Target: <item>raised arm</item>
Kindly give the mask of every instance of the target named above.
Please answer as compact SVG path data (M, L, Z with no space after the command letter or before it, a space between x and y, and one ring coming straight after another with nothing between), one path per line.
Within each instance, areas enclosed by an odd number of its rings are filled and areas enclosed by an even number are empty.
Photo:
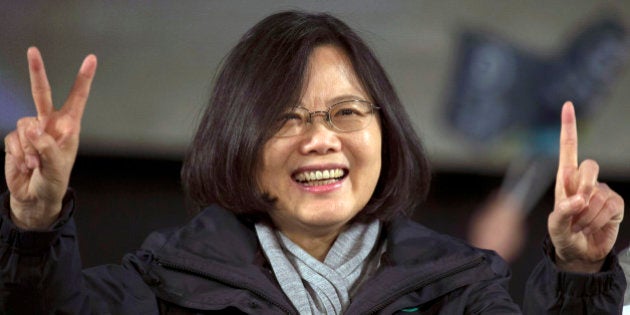
M97 66L97 58L93 55L87 56L81 66L74 84L65 103L59 110L55 110L52 101L51 91L40 52L34 47L30 47L27 53L32 93L37 112L37 117L24 117L18 121L16 130L8 134L5 139L6 158L5 163L5 175L10 194L11 218L17 226L23 229L47 229L57 218L61 210L63 198L68 186L70 174L77 154L81 121Z
M620 195L605 184L598 181L599 166L594 160L584 160L578 167L578 140L575 113L572 102L565 102L562 111L562 124L560 138L559 163L555 189L555 200L554 209L548 220L548 227L550 236L555 249L555 256L556 266L563 271L594 273L600 271L606 257L610 252L616 240L620 224L624 215L624 202Z

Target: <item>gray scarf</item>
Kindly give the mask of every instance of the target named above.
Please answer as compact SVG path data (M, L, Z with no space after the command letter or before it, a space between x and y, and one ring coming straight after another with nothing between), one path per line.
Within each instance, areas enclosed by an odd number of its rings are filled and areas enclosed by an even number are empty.
M270 262L275 275L283 291L291 301L300 314L342 314L350 303L350 298L360 285L374 273L379 266L380 256L384 250L384 244L380 249L373 251L377 243L381 223L377 220L369 224L354 223L338 236L323 262L316 259L290 240L283 234L266 223L259 223L255 225L256 231L264 252ZM370 253L374 253L370 258Z

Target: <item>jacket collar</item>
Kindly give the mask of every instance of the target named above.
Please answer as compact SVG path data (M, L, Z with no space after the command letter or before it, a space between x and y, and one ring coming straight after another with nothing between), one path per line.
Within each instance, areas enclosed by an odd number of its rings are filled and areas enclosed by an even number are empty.
M409 307L409 304L396 306L391 304L398 300L403 296L407 296L406 303L413 301L412 305L420 305L461 287L486 279L494 278L500 270L507 272L507 267L499 261L498 264L488 262L497 258L487 252L474 248L455 238L438 233L405 217L399 217L386 224L387 241L387 248L381 266L375 275L364 284L353 299L363 303L352 303L347 313L376 313L386 307L394 310ZM497 270L488 267L496 265Z
M262 253L252 224L240 219L232 213L218 206L211 206L203 211L187 224L176 230L157 232L149 236L142 247L153 252L159 267L153 270L163 278L170 278L163 283L181 283L182 272L192 275L190 281L206 281L210 280L251 291L287 311L294 309L277 283ZM348 311L354 313L375 312L400 296L414 292L418 301L428 301L454 289L480 280L485 277L490 278L496 275L487 262L489 255L449 236L442 235L404 217L400 217L384 225L383 236L386 240L387 248L378 272L362 286L353 299L363 303L352 303ZM173 293L168 287L157 294L185 306L203 309L204 303L216 301L217 293L210 291L203 293L181 292L182 288L177 288L180 292ZM196 288L191 283L186 282L185 288ZM182 301L180 296L186 296L188 300ZM498 268L507 268L502 264L498 264Z
M182 284L177 287L160 286L155 292L162 298L183 306L198 309L213 309L214 305L231 303L230 299L234 298L234 288L245 289L274 304L286 312L296 311L281 290L263 256L252 224L240 219L232 213L218 206L212 206L205 209L188 223L178 229L153 232L141 247L153 253L154 263L152 270L166 284Z

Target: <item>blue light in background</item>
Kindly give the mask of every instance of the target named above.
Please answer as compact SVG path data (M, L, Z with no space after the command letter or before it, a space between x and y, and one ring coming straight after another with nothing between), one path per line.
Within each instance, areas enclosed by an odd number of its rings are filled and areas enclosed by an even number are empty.
M0 133L3 139L7 133L15 128L17 120L22 117L33 114L28 108L33 105L31 101L25 100L21 94L23 92L21 88L17 88L10 76L9 73L4 66L0 65Z

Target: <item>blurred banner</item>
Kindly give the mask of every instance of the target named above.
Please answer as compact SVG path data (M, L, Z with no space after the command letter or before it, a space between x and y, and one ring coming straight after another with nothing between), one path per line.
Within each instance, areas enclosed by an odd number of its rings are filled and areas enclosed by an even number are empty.
M573 101L580 126L584 126L598 109L604 104L602 100L614 79L619 75L621 67L628 57L628 44L626 31L618 19L610 17L585 26L565 47L557 56L544 57L523 50L499 38L481 33L468 32L461 35L454 81L448 105L447 119L450 125L475 144L480 144L482 148L509 139L517 142L518 152L509 163L499 193L517 201L524 213L529 212L554 181L559 128L558 109L567 100Z
M622 65L628 58L627 33L619 20L611 17L589 24L573 38L558 56L545 58L518 48L506 41L487 34L467 32L461 35L452 89L447 107L448 120L452 127L466 135L469 139L482 143L499 139L512 131L524 131L528 139L540 139L537 134L558 126L558 108L566 100L573 100L579 121L587 120L600 106L607 87L618 75ZM543 141L533 145L544 146L547 142Z

